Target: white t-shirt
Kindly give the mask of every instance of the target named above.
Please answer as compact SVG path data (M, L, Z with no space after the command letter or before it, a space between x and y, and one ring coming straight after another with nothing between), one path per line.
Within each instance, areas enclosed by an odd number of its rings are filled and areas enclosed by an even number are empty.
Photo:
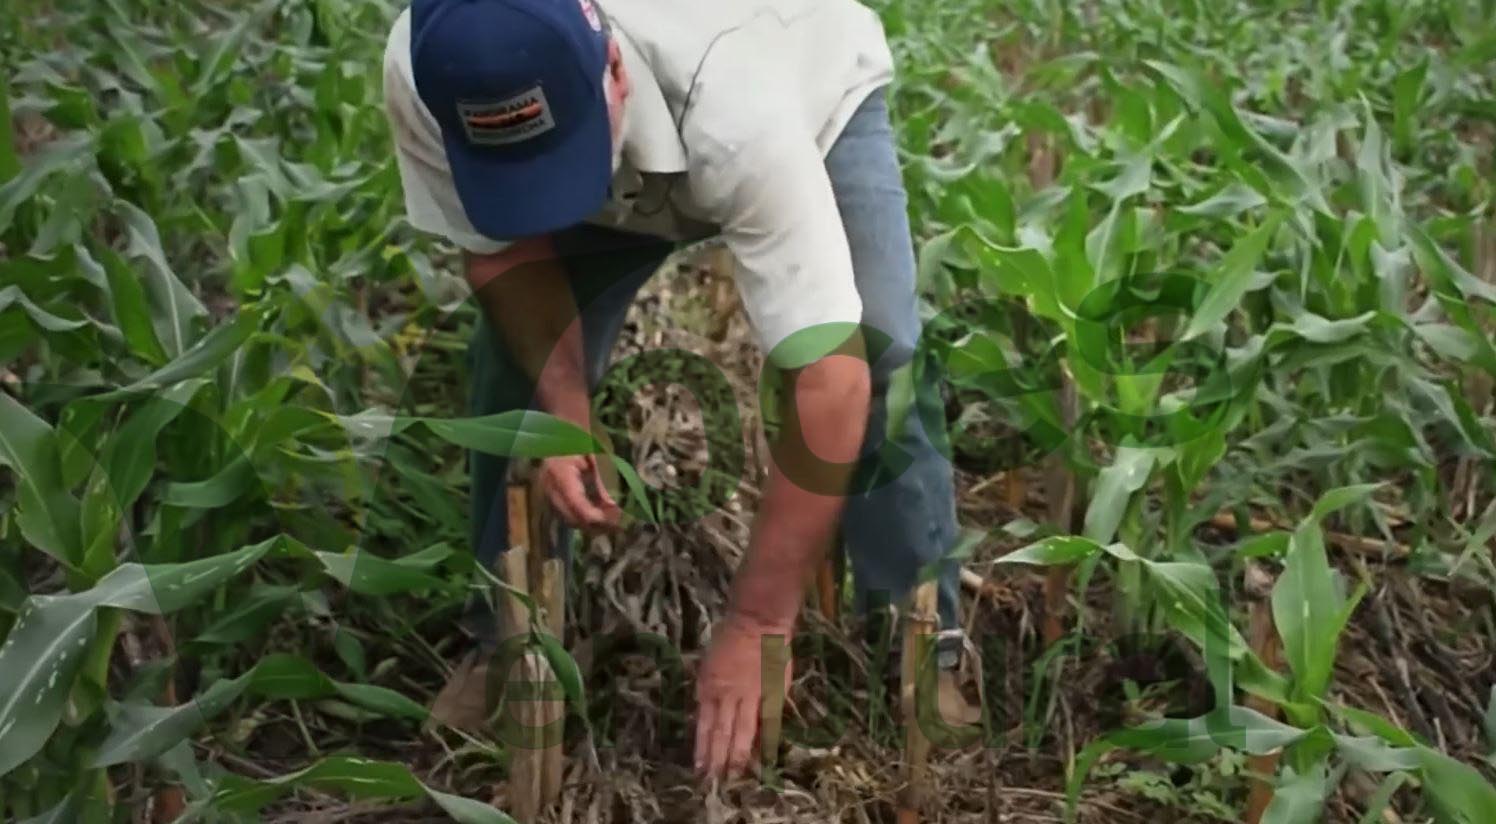
M828 323L857 323L862 317L847 241L823 159L859 104L892 77L892 61L878 16L855 0L607 0L601 4L612 22L632 84L622 156L609 203L589 222L681 241L719 233L737 260L736 275L746 310L767 353L798 330ZM451 178L438 126L416 92L411 69L409 11L401 13L390 34L385 55L385 96L410 223L478 254L500 251L506 243L480 235L465 215Z

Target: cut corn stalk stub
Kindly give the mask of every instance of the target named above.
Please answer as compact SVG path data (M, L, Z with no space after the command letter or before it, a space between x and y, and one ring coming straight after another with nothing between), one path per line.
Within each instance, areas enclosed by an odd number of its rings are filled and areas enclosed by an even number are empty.
M901 719L905 728L904 789L900 797L898 817L901 824L918 822L929 799L929 760L931 745L923 726L923 716L939 711L937 706L926 707L921 704L933 703L935 691L920 689L920 681L934 664L934 641L939 622L937 609L938 591L935 582L924 582L914 590L909 614L905 625L901 667Z

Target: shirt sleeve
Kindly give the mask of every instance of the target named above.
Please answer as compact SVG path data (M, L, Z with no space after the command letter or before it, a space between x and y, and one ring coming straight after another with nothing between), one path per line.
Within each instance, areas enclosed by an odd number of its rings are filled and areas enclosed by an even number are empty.
M732 145L704 138L696 144L709 151L693 153L690 172L693 194L722 227L722 237L736 259L736 278L746 311L768 358L780 368L797 368L823 357L847 339L861 320L862 305L856 286L849 245L823 158L811 132L778 123Z
M445 155L439 127L416 93L408 69L408 57L402 58L400 48L408 49L408 34L402 38L398 29L391 38L384 58L384 84L385 108L394 143L396 161L401 180L408 221L418 230L445 237L461 248L477 254L494 254L510 244L484 236L472 226L460 202Z

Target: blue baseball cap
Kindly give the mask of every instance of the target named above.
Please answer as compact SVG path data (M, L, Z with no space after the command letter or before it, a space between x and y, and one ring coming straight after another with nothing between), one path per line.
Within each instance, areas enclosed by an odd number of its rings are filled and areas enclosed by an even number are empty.
M440 126L457 193L472 225L483 234L499 241L546 233L579 223L597 212L605 202L612 175L612 137L602 80L607 64L607 32L591 0L414 0L411 9L411 58L416 91Z

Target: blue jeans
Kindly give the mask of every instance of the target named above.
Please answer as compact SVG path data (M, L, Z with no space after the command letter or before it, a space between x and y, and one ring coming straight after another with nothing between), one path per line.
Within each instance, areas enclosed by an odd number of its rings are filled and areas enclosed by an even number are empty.
M882 348L870 341L870 351L882 350L872 363L873 395L864 454L899 455L858 474L857 486L849 493L842 528L859 610L900 602L925 566L942 559L958 537L951 464L923 435L918 414L912 412L887 444L887 397L892 374L914 358L921 330L915 284L916 266L903 186L884 91L870 95L853 116L826 157L826 166L846 231L869 338L882 338ZM589 379L595 388L606 369L630 303L674 247L669 241L582 225L557 237L558 250L565 263L582 320ZM471 414L484 415L533 406L533 387L521 368L512 361L491 329L480 323L469 351L472 374ZM504 459L474 452L471 456L473 540L479 562L489 566L508 545ZM942 625L957 627L958 567L946 562L939 578ZM479 640L492 641L492 620L478 613L468 620Z

